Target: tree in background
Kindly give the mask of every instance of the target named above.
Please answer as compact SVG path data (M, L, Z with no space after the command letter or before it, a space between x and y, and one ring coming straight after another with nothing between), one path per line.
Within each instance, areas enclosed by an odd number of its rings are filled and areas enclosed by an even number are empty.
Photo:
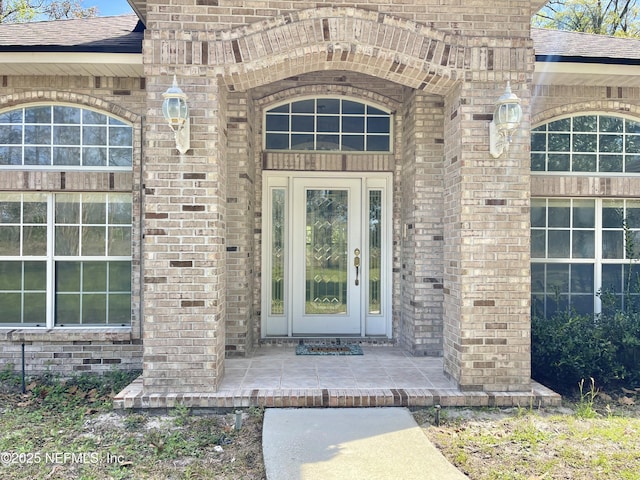
M639 0L552 0L533 17L533 26L537 27L561 30L566 30L623 37L640 37L640 11Z
M41 20L53 20L69 18L82 18L93 17L97 15L98 11L97 7L82 8L82 0L0 0L0 23L20 23Z

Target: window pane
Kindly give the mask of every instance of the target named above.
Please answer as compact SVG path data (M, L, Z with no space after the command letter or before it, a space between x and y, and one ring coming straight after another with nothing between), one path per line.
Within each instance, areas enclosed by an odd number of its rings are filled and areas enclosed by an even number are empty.
M573 152L597 152L597 136L589 134L573 134Z
M548 171L569 171L570 165L570 155L566 154L548 154Z
M314 140L314 136L312 134L308 135L292 134L291 137L291 148L295 150L315 150Z
M83 292L107 292L107 262L82 262L82 280Z
M82 295L82 324L104 324L106 320L107 306L107 298L106 294L88 294Z
M623 139L622 135L600 135L600 151L607 153L623 153Z
M595 225L595 202L592 200L575 200L573 203L573 228L593 228Z
M364 135L346 135L342 137L342 150L349 151L364 151Z
M46 262L35 262L26 261L24 264L24 289L32 291L42 291L46 290Z
M107 123L107 116L103 114L89 110L82 110L82 116L84 124L97 124L101 125Z
M53 164L56 165L72 166L76 166L80 165L81 151L79 147L53 147Z
M389 140L389 136L367 136L367 151L379 151L386 152L390 151Z
M367 117L367 133L390 133L390 126L389 117L387 116L385 117Z
M280 113L289 113L289 105L288 103L286 104L276 107L270 109L269 112Z
M623 270L622 265L614 264L606 264L602 266L602 291L605 292L620 293L624 290L622 288L623 282Z
M531 150L537 152L544 152L547 150L546 139L547 138L546 133L532 133L531 138Z
M53 144L58 145L80 145L80 127L70 126L54 126L53 133Z
M289 134L266 134L266 149L277 150L284 150L289 148Z
M131 294L110 294L108 297L108 323L116 325L129 325L131 321Z
M0 224L11 224L20 223L21 219L21 198L19 194L0 194Z
M532 258L546 258L546 234L544 230L532 230L531 235L531 254Z
M33 256L38 255L42 256L47 254L47 226L25 226L23 229L23 255L28 255Z
M322 98L317 98L317 114L336 114L340 113L340 99Z
M621 155L600 155L600 171L605 172L622 172L623 158Z
M83 133L83 145L107 145L107 129L105 125L104 127L98 126L84 126L82 131Z
M20 226L0 226L0 255L11 256L15 256L20 255Z
M365 112L365 105L361 103L347 100L343 100L342 105L342 114L354 114L363 115Z
M342 117L342 131L348 133L364 133L364 117Z
M81 283L81 262L63 262L59 261L55 263L56 273L55 283L56 287L56 292L79 292Z
M285 279L285 244L286 218L285 214L286 204L286 191L283 189L274 189L272 192L272 209L271 222L272 226L271 277L271 290L270 315L281 315L284 313Z
M312 98L311 100L305 100L293 102L291 110L294 113L315 113L315 102Z
M124 261L122 262L109 262L109 292L124 292L131 293L131 262Z
M56 325L63 326L76 325L80 324L80 294L57 294L55 300L56 304L55 313L55 319Z
M289 115L266 115L266 131L289 131Z
M129 127L117 127L109 126L109 146L132 146L132 129Z
M573 245L572 252L573 258L594 258L595 252L595 235L593 231L580 231L578 230L573 232Z
M548 147L549 151L566 152L570 151L570 135L566 134L550 133L548 136Z
M46 325L46 295L43 293L24 293L24 299L23 324L33 324L37 326L42 326Z
M569 230L550 230L548 233L548 258L570 258L570 234Z
M24 144L51 144L51 126L29 125L24 126Z
M61 256L75 256L79 255L79 235L80 229L76 226L57 226L55 229L55 254Z
M75 107L55 106L53 108L53 123L70 124L80 124L80 114L81 110Z
M23 222L33 224L45 224L47 221L47 205L46 198L39 196L24 195L23 212ZM33 200L35 201L28 201Z
M338 132L340 125L340 117L336 116L335 117L331 116L318 116L317 119L317 132Z
M602 231L602 252L603 258L607 259L624 258L624 240L622 231Z
M106 166L107 162L107 149L105 148L87 147L82 149L83 160L83 165L88 166Z
M23 123L23 111L21 108L19 109L7 111L0 113L0 123Z
M534 153L532 154L531 155L531 170L534 171L544 171L546 166L546 155L544 154L538 154Z
M623 127L624 121L621 117L600 116L600 130L604 132L611 132L615 133L623 131Z
M548 227L570 227L570 215L571 213L569 200L550 200L548 210Z
M594 266L591 264L573 264L571 267L571 293L594 293ZM592 303L594 297L590 297Z
M0 291L5 291L9 290L14 291L18 291L22 289L22 261L0 261Z
M378 190L373 190L369 192L369 290L368 294L369 300L369 314L381 314L381 289L382 233L382 227L384 220L382 217L382 192Z
M0 125L0 144L22 144L22 127L17 125Z
M629 228L640 228L640 202L633 200L628 200L627 203L626 216L627 224Z
M624 212L624 205L622 201L612 201L604 200L602 208L602 226L605 228L621 228L623 224Z
M640 153L640 136L636 135L628 135L625 140L625 149L626 153Z
M22 319L22 293L10 293L0 292L0 308L2 312L0 316L0 324L5 323L10 324L17 323L21 323Z
M531 227L542 227L546 226L546 201L539 199L531 199L531 208L530 212L531 220Z
M109 148L109 166L124 167L128 167L132 165L132 149L128 148Z
M88 227L84 226L82 229L82 250L81 254L84 256L104 256L106 253L105 249L106 239L106 227L102 226L99 227L95 226Z
M581 132L595 132L597 129L597 116L593 115L587 116L580 116L574 117L573 122L573 130Z
M107 255L116 256L127 256L131 255L131 227L115 227L109 227L108 250Z
M39 107L29 107L24 110L25 115L24 119L25 123L51 123L51 106L41 106Z
M339 150L340 146L339 141L340 137L337 135L317 135L316 150Z
M545 292L545 264L535 263L531 265L531 288L532 292Z
M625 158L625 171L629 173L636 173L640 172L640 155L626 155Z
M547 264L547 293L552 294L564 293L569 291L569 264Z
M22 162L22 147L8 147L0 146L0 165L20 165Z
M302 116L298 115L292 117L292 125L291 130L295 132L314 132L314 116Z
M595 155L577 154L573 156L573 171L580 172L595 172L597 167L597 156Z
M106 224L106 212L105 195L101 194L84 194L82 198L83 203L82 208L82 224Z

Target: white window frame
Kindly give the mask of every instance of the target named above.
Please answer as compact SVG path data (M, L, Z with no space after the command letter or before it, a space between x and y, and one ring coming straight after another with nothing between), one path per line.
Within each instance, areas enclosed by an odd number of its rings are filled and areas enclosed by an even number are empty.
M392 154L394 149L394 115L392 111L381 105L353 97L336 95L307 95L285 100L270 105L264 108L262 113L263 131L262 139L264 151L284 153L322 153L329 154L333 153L350 154ZM294 113L303 116L314 116L314 132L296 132L290 128L282 131L267 131L267 116L274 109L284 105L306 100L316 100L318 99L335 99L341 101L348 101L360 104L365 107L365 113L357 114L331 113L326 116L337 116L341 119L345 116L363 118L365 126L363 133L342 132L342 121L337 132L317 132L315 119L322 115L315 113ZM364 139L364 150L345 150L341 148L336 150L300 149L267 149L267 137L269 133L289 135L289 145L291 145L291 135L307 133L315 137L320 134L337 135L340 139L340 143L342 147L342 138L344 134L362 135ZM367 132L367 119L370 115L366 112L366 107L371 107L384 112L389 116L389 133L380 134ZM389 137L389 150L366 150L366 141L369 136ZM291 117L293 113L290 108L288 113L281 114ZM371 116L382 117L377 114Z

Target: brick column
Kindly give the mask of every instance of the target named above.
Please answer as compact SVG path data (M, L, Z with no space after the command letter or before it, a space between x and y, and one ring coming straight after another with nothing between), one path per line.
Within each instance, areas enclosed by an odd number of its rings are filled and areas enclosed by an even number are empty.
M466 84L447 97L445 107L445 167L444 332L445 371L455 379L462 390L507 391L526 391L530 389L530 306L529 201L529 134L528 107L529 91L516 81L511 81L516 93L522 100L526 118L515 136L510 152L495 160L488 152L488 126L495 101L504 91L505 82L481 82Z
M442 355L442 285L443 240L442 221L443 199L443 147L444 143L443 120L443 102L441 97L428 95L422 92L415 91L405 100L405 111L403 115L403 158L401 174L402 246L402 286L400 334L400 343L415 355Z
M226 164L225 160L226 136L225 88L219 86L216 77L186 75L178 68L178 84L188 96L191 121L191 150L181 156L176 149L173 134L161 115L162 94L171 84L172 77L151 64L147 69L148 110L143 168L145 185L143 269L144 277L144 338L143 373L145 393L171 393L216 392L224 372L225 312L225 255Z

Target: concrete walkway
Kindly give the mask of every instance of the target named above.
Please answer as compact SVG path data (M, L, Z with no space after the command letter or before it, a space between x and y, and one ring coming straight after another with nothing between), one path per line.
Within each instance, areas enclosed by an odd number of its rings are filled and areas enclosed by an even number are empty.
M399 480L463 480L468 478L449 463L427 438L406 408L307 408L303 409L266 409L263 430L263 449L267 480L329 480L336 479Z

